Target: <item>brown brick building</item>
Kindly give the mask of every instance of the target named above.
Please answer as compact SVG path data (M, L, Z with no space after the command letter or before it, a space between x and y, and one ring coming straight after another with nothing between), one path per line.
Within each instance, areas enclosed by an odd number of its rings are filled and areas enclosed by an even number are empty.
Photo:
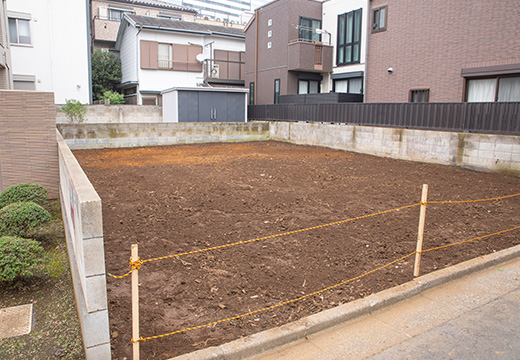
M406 0L391 1L385 0L371 0L370 5L370 22L366 76L366 102L397 102L420 101L443 102L480 101L520 101L520 0L472 0L464 1L432 0L428 1Z
M246 55L245 84L250 90L250 103L261 104L270 104L277 103L276 99L278 95L316 93L320 92L323 74L332 72L332 62L333 47L325 42L329 39L322 38L321 32L322 26L322 3L311 0L280 0L270 3L256 10L255 14L244 30L246 34Z

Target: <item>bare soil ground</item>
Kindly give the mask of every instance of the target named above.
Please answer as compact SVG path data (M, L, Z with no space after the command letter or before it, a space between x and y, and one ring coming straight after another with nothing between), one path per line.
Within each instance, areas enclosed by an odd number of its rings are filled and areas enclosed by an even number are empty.
M347 219L420 202L422 184L429 184L429 200L464 200L496 197L520 192L520 179L505 175L481 173L452 167L401 161L321 148L273 142L211 144L129 149L75 151L76 156L102 199L107 272L114 274L127 273L131 244L138 243L141 260L272 235ZM147 263L139 270L141 335L145 337L205 324L270 306L342 282L414 252L416 246L419 206L404 210L220 250ZM142 358L147 359L164 359L203 348L220 344L293 321L303 317L411 280L413 271L413 256L380 271L321 294L282 307L212 326L142 343ZM507 199L473 203L428 205L423 249L458 242L520 225L520 196ZM130 277L119 280L108 278L109 309L114 359L131 358L131 324ZM520 243L520 234L518 230L427 253L422 260L422 274Z

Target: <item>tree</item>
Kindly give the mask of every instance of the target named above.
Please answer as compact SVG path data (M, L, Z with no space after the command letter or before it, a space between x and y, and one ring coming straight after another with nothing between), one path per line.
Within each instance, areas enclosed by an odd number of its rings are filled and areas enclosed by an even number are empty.
M98 100L103 99L103 94L107 91L115 91L115 87L121 82L121 63L119 58L114 54L110 52L104 52L98 49L93 52L91 61L92 65L92 87L94 100Z

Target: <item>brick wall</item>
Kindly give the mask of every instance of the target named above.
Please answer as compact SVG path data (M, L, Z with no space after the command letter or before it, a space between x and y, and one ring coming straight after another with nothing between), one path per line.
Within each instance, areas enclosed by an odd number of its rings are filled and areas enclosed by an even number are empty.
M42 184L49 192L49 197L57 198L59 177L57 144L56 137L56 116L54 100L54 94L47 92L4 90L0 90L0 191L14 184L28 182Z
M520 4L519 0L470 0L462 2L458 1L438 0L425 1L409 0L390 1L386 0L371 0L370 5L372 10L388 4L387 30L375 33L369 32L369 46L367 64L366 102L407 102L410 89L430 89L430 102L459 102L464 100L464 79L461 75L461 70L471 63L477 66L484 64L508 63L510 59L518 58L520 45L520 27L518 23ZM373 18L371 12L369 25L371 30ZM395 70L391 75L386 70L391 67Z

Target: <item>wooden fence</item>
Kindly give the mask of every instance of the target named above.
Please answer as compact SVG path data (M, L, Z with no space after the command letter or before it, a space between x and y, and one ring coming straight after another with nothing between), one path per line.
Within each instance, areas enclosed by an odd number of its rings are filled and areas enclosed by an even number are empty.
M497 102L493 103L350 103L328 104L294 104L272 105L248 105L248 120L291 121L299 121L329 123L339 123L353 125L388 127L482 133L496 133L520 135L520 102Z

